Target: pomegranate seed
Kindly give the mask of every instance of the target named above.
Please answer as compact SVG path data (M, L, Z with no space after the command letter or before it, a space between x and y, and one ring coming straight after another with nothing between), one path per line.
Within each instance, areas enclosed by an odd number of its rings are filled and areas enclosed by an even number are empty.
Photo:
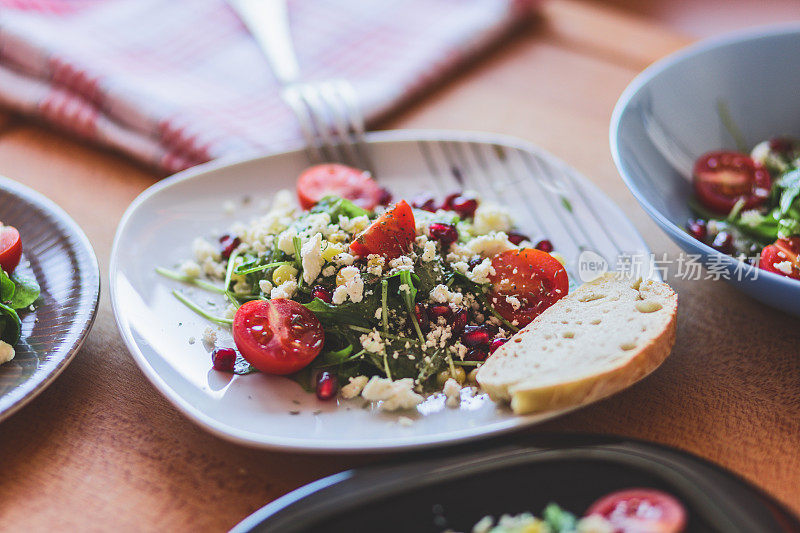
M221 236L219 240L220 246L220 254L223 259L228 259L235 249L241 244L241 240L237 237L233 237L230 235L226 234Z
M435 198L433 196L424 194L416 197L411 203L412 207L423 210L433 212L437 210Z
M415 304L414 310L417 321L419 325L422 330L426 330L429 326L429 322L428 313L424 306L419 304Z
M229 348L217 348L212 353L212 364L214 369L220 371L233 372L236 358L236 350Z
M463 360L472 361L484 361L488 358L488 354L485 349L479 348L474 348L469 350L465 356Z
M731 254L733 251L733 238L731 234L724 231L720 231L716 236L711 246L716 250L722 253L727 254Z
M469 197L459 196L451 200L449 209L455 211L462 218L472 218L478 206L478 203L477 199Z
M379 204L384 206L388 206L392 201L393 196L391 192L386 188L382 186L379 198Z
M475 267L482 263L483 259L482 257L475 257L471 259L470 259L468 263L469 270L471 270Z
M690 235L696 239L700 241L704 241L707 236L707 225L705 220L701 219L690 219L687 223L687 229Z
M324 401L334 397L338 391L338 379L334 374L324 371L317 376L316 391L317 398Z
M447 248L458 239L458 231L454 225L445 223L434 222L429 225L429 230L431 237L439 242L443 248Z
M464 331L468 321L468 314L466 309L460 308L455 311L454 314L452 324L452 330L453 334L459 334Z
M554 249L553 245L551 241L546 239L539 241L535 246L536 249L539 250L549 253L553 251Z
M457 191L447 195L442 203L441 208L447 210L452 210L453 201L462 195L462 191Z
M482 324L477 326L466 326L462 335L461 336L461 340L463 344L469 347L475 347L489 345L491 334L488 328Z
M311 294L313 298L317 298L329 304L332 300L332 296L331 292L323 287L318 285L313 288Z
M523 234L516 232L512 231L508 233L508 239L512 244L518 245L525 240L530 241L529 237Z
M437 323L439 317L443 317L449 321L452 316L452 312L451 308L447 305L433 305L428 308L428 312L429 318L431 322Z
M490 353L492 353L497 350L497 349L508 341L508 339L506 338L497 338L493 340L492 339L490 346Z

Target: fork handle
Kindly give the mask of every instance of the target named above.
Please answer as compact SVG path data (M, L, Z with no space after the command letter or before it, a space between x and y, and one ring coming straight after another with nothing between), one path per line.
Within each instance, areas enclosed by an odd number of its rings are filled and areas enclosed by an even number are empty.
M280 84L287 85L299 80L299 68L290 33L288 13L286 0L227 0L253 36L266 57L275 76Z

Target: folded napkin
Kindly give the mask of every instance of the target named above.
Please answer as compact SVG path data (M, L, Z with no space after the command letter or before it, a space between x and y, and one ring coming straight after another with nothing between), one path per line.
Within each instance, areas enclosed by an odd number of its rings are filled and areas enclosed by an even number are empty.
M122 151L165 172L174 172L221 156L235 156L278 149L302 138L294 117L279 97L279 88L261 52L239 19L223 0L0 0L0 106L31 115L75 134ZM534 0L297 0L289 2L291 29L304 79L346 78L353 83L368 122L445 76L452 68L491 43L530 13Z

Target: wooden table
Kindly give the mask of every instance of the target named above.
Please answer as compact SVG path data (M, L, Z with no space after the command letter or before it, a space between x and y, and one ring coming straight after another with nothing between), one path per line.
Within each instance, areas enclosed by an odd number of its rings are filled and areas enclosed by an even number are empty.
M179 414L146 380L125 349L113 321L106 285L95 326L74 362L46 392L0 426L0 529L217 530L230 527L263 504L303 484L340 470L387 458L383 456L335 456L290 454L246 449L210 435ZM739 294L720 281L674 281L680 300L678 340L672 355L658 372L622 394L527 432L598 432L648 439L690 451L740 473L800 513L800 323ZM463 128L503 132L531 140L563 158L591 178L623 207L655 251L678 251L640 209L620 180L610 158L607 130L612 107L626 84L651 61L686 44L686 38L599 5L553 0L538 23L420 103L392 117L382 126ZM153 174L116 155L78 143L44 127L9 116L0 116L0 172L44 193L65 208L84 229L95 246L105 281L114 228L127 204L156 179Z

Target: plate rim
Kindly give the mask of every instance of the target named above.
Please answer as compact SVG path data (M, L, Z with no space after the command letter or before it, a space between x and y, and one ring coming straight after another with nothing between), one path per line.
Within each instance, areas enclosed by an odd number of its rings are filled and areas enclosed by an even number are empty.
M30 187L0 174L0 189L3 189L48 212L64 224L69 235L74 236L85 254L89 264L87 265L91 277L92 301L89 315L82 325L77 339L66 351L64 356L55 367L19 399L0 412L0 423L17 412L32 401L55 381L72 361L80 350L93 326L97 316L102 283L98 260L94 249L85 233L73 218L62 208L43 194ZM71 245L70 248L77 249Z
M158 391L185 416L214 435L247 447L308 453L380 453L445 446L489 437L520 429L570 413L586 405L576 406L551 413L520 415L492 424L490 429L463 428L429 437L412 436L400 438L377 440L365 445L350 440L333 443L323 440L304 438L271 437L231 427L217 421L186 401L156 372L135 341L121 311L116 292L116 280L120 269L118 255L122 236L134 214L143 203L165 189L213 171L298 152L304 150L304 144L296 143L284 150L263 154L223 158L189 168L164 179L146 189L128 206L117 227L111 252L108 279L111 303L116 325L133 359ZM402 129L366 132L366 141L370 144L417 141L465 141L498 144L532 152L546 160L572 169L583 185L588 185L604 196L629 223L634 236L642 243L645 251L650 252L649 247L631 220L613 200L593 182L557 156L525 140L509 135L477 131L438 129Z

